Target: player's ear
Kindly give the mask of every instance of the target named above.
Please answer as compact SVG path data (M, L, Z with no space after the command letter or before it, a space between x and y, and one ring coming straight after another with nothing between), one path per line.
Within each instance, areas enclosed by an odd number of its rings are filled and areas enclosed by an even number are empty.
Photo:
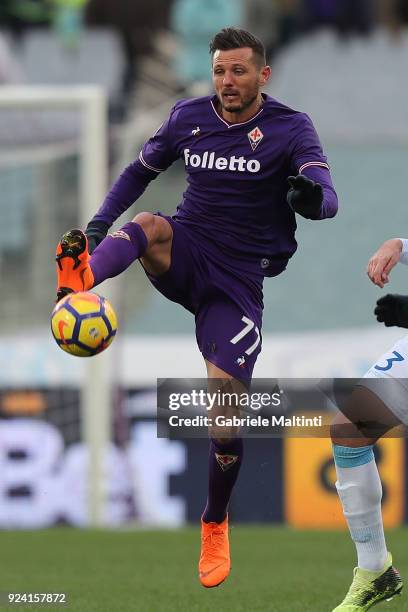
M260 85L264 85L269 81L271 74L272 71L270 66L266 65L261 69L260 80Z

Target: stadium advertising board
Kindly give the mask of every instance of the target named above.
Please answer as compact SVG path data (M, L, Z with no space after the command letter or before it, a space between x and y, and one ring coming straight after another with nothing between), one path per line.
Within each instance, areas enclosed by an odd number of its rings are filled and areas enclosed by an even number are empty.
M0 396L1 417L0 422L1 473L0 480L0 528L34 528L63 523L78 526L88 525L88 451L81 439L81 424L78 390L63 388L56 389L29 388L22 390L4 389ZM104 467L107 495L103 521L108 525L128 524L135 521L148 525L178 526L197 519L206 497L205 478L207 467L208 439L192 437L173 438L157 436L156 409L156 390L152 388L127 390L120 405L121 421L115 420L115 436L105 454ZM298 528L344 528L345 524L336 498L334 486L335 477L329 440L325 437L298 436L294 431L291 435L253 435L245 441L246 460L231 502L230 510L231 520L238 522L286 522ZM378 446L377 453L384 490L384 520L388 527L399 525L404 519L406 491L404 484L406 442L403 437L383 439ZM305 414L312 419L317 415L308 409ZM323 414L325 423L331 416L327 411Z

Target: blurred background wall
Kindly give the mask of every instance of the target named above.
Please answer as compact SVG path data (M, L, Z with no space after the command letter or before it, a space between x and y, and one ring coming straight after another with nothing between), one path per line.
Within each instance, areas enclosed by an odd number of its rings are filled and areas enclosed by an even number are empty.
M112 182L126 164L136 158L144 140L152 134L178 98L211 93L208 41L224 25L245 26L264 41L273 72L267 93L311 115L328 155L341 210L334 222L309 223L299 218L298 251L284 276L265 281L264 347L255 376L358 376L401 335L400 330L388 330L376 324L371 311L380 293L365 277L365 262L384 239L407 234L406 168L408 148L408 4L407 0L149 0L3 0L0 7L0 90L9 85L49 85L54 87L98 84L106 93L108 101L109 173ZM77 110L44 107L22 110L13 104L0 110L0 267L2 295L0 302L0 374L2 419L0 433L9 445L3 444L1 484L0 524L12 526L14 508L36 496L24 485L31 468L17 479L12 440L41 454L32 424L50 425L50 462L34 466L34 474L47 474L62 455L67 468L54 487L68 481L71 488L86 462L82 440L78 393L87 375L83 362L59 352L49 333L49 314L54 298L54 249L60 235L80 220L81 118ZM114 377L119 390L112 405L112 437L117 443L110 451L111 470L127 473L116 496L124 502L113 520L119 522L132 515L177 524L194 516L193 464L200 465L206 449L156 439L153 420L155 403L151 394L157 377L204 376L204 365L195 345L193 317L155 292L137 264L114 284L121 329L116 345ZM259 478L265 520L287 520L281 484L287 451L281 441L271 441L264 449L271 472ZM183 165L179 162L153 183L128 215L144 210L173 212L185 185ZM48 500L37 499L41 525L60 517L69 522L86 522L86 479L82 487L83 507L74 521L75 510L51 510L52 520L41 510ZM389 289L398 294L407 291L406 270L396 267ZM154 446L156 459L140 470L144 451ZM404 518L405 496L398 498L399 520ZM154 516L157 500L162 500L163 516ZM405 448L399 447L402 467L405 463ZM249 486L250 470L240 486ZM21 438L13 429L18 420ZM323 464L331 454L326 447ZM254 456L254 469L262 462Z

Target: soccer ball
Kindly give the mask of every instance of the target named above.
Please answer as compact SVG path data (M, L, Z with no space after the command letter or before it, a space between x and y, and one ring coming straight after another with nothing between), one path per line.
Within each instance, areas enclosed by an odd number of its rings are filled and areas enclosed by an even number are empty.
M89 357L101 352L111 344L117 331L117 318L113 308L106 298L90 292L76 292L66 296L56 304L51 316L51 327L54 338L61 349L70 354L81 357Z

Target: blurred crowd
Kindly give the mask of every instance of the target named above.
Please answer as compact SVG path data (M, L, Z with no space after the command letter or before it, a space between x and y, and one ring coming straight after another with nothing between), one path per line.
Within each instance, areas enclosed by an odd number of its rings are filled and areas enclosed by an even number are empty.
M321 28L330 28L343 38L356 35L367 36L380 25L387 27L391 35L397 38L402 28L408 24L408 0L148 0L39 0L0 0L0 29L8 31L15 46L22 45L26 32L35 28L52 28L66 48L71 54L80 41L85 27L102 26L114 30L118 35L124 60L124 67L121 79L121 93L123 97L127 96L137 81L140 62L154 52L156 35L163 30L172 33L175 41L174 64L174 77L181 87L194 92L201 83L208 83L208 42L215 32L226 25L244 26L262 39L266 47L269 61L273 61L280 50L301 36ZM0 40L0 82L11 81L12 62Z

